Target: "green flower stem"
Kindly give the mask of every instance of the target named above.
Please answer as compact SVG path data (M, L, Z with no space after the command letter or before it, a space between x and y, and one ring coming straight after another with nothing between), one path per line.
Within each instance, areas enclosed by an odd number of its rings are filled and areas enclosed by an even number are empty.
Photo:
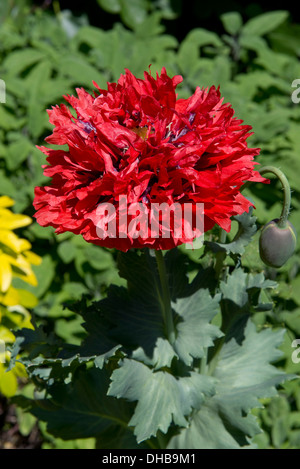
M206 347L204 350L204 354L202 358L201 359L199 369L199 373L205 375L207 374L207 364L208 354L208 350Z
M258 170L261 175L268 173L273 173L280 181L282 185L284 194L282 211L277 225L281 228L286 228L287 220L290 211L291 199L291 192L289 183L286 177L282 171L278 168L271 166L265 166ZM247 182L242 188L241 191L248 187L251 182Z
M215 270L216 274L216 278L219 278L221 272L223 268L224 261L226 257L226 252L225 252L219 251L221 252L216 253ZM220 234L219 241L222 245L223 244L226 242L226 231L221 228L220 229Z
M155 252L157 264L161 285L163 304L163 316L166 329L167 336L170 343L173 344L175 341L175 330L174 326L172 310L171 305L171 300L169 288L165 263L164 257L161 250L156 250Z
M288 216L290 211L291 199L291 192L289 183L286 177L283 172L279 169L275 167L271 166L266 166L259 170L260 174L262 175L269 172L274 174L280 181L282 185L284 194L283 205L281 214L279 218L278 225L281 228L285 228L286 226Z

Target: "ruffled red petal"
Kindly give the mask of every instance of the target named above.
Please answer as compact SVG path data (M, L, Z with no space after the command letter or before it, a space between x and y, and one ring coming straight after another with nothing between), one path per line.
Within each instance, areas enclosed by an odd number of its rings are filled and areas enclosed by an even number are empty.
M67 150L55 150L44 147L38 147L47 157L48 164L43 166L45 176L52 178L51 185L35 190L34 206L38 223L43 226L53 226L58 234L67 231L82 235L86 241L99 245L126 251L131 248L150 247L154 249L169 249L192 240L199 232L193 231L195 222L179 236L175 226L168 226L168 213L161 213L154 231L147 225L153 217L152 204L176 205L182 208L189 205L194 211L197 204L204 204L203 231L210 230L216 223L229 232L231 225L231 217L249 210L251 203L241 194L240 189L246 181L268 182L255 169L255 158L259 153L259 148L248 148L247 141L252 128L235 117L231 105L222 101L219 88L202 89L198 87L189 99L177 99L176 88L183 78L179 76L169 78L164 67L160 75L152 76L146 71L143 79L136 78L128 69L116 83L108 83L107 89L101 89L95 84L97 90L92 96L81 88L77 89L77 96L64 96L75 113L63 104L48 110L50 122L54 125L53 133L45 140L50 144L67 146ZM134 226L134 216L129 214L127 222L130 226L126 237L105 235L99 236L99 226L105 216L99 212L99 205L108 204L114 209L109 220L115 223L117 233L126 231L123 214L124 208L120 208L120 197L126 197L127 204L142 204L144 215L140 215L139 224ZM185 221L176 219L177 226Z

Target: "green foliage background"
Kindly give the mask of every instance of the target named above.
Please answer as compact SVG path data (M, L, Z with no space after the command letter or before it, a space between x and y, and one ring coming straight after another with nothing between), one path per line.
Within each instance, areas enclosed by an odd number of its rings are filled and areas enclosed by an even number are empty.
M225 102L231 102L237 116L254 127L249 144L262 148L258 162L280 167L288 178L293 190L291 220L300 234L300 190L299 185L300 163L300 104L291 102L292 82L300 76L300 27L288 11L269 11L259 14L259 8L241 12L220 10L215 29L209 20L210 30L198 25L195 20L187 31L179 27L184 2L167 0L90 0L86 11L65 10L64 2L53 1L52 5L39 7L34 2L2 0L0 7L0 77L6 83L6 103L0 103L0 194L8 195L16 201L15 211L33 216L32 204L34 187L46 183L40 166L45 163L43 155L34 145L40 145L51 131L46 109L63 101L62 95L74 93L77 86L93 91L92 80L105 87L107 81L116 81L127 67L140 78L150 65L153 74L165 66L169 75L181 74L185 81L178 87L179 97L189 97L197 87L219 86ZM85 294L97 300L105 297L107 288L111 283L122 284L116 268L116 252L97 248L70 234L56 236L51 228L42 228L34 223L21 234L32 243L34 251L44 259L35 270L39 285L30 289L39 298L39 305L32 310L34 321L62 341L78 344L83 336L81 320L66 304ZM300 336L300 301L299 250L286 266L276 271L265 267L258 258L257 234L243 256L243 264L255 272L264 271L267 278L279 282L270 299L275 305L275 313L257 313L254 320L259 328L275 327L284 324L287 330L283 347L284 357L276 365L288 372L299 373L300 368L291 361L291 341ZM258 412L264 431L257 441L261 448L300 448L300 396L299 381L286 384L280 396L266 403L266 409ZM282 191L279 183L273 180L269 188L258 184L246 191L255 201L257 222L261 225L278 216L281 209ZM71 447L94 446L94 440L63 443L47 434L41 422L45 447ZM20 426L25 435L31 431L35 418L26 416L19 410ZM24 395L32 390L29 385L21 391ZM197 261L200 253L189 253Z

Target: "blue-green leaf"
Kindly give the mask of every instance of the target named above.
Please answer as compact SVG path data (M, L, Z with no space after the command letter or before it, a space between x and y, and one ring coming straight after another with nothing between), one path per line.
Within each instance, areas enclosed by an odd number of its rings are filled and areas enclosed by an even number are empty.
M249 243L257 230L256 223L256 218L253 214L253 207L250 207L249 212L244 212L243 214L235 216L234 218L238 223L239 227L237 232L232 242L228 243L223 243L205 241L205 245L207 246L215 252L219 252L222 251L228 254L244 254L245 248Z
M128 426L128 421L132 412L132 405L124 401L117 400L106 395L109 382L109 377L106 371L93 368L88 370L83 368L78 371L75 380L67 385L55 384L49 390L53 398L52 402L42 399L36 400L31 409L31 413L39 419L47 422L47 431L57 437L67 440L94 437L98 438L98 447L104 449L131 448L136 448L136 440L131 430Z
M177 379L168 373L160 371L155 373L143 364L132 360L124 359L120 364L120 368L114 371L112 375L112 382L109 388L108 395L120 398L125 398L130 401L138 401L136 408L129 424L135 427L134 433L137 437L137 441L141 442L153 436L155 436L158 430L166 433L172 421L177 425L187 427L188 423L186 416L190 414L193 409L199 409L203 402L205 396L214 394L214 381L211 377L203 376L197 373L192 373L187 377Z
M177 325L177 336L173 346L180 359L187 365L191 365L194 358L200 358L203 356L205 349L213 345L215 339L223 335L217 326L211 324L212 320L219 310L220 295L216 295L213 299L210 295L208 290L204 289L200 289L191 296L177 300L173 305L174 310L179 316L181 320Z
M279 359L282 354L278 348L283 340L284 330L277 331L267 330L258 333L254 324L249 320L246 325L242 337L239 326L233 333L233 337L224 344L217 358L217 365L213 363L210 371L213 377L217 379L216 392L213 397L207 399L199 411L195 413L189 427L171 439L168 448L173 449L185 448L194 449L235 449L251 446L251 439L261 431L256 419L251 413L251 409L262 406L259 399L277 395L276 387L285 380L292 378L271 364Z

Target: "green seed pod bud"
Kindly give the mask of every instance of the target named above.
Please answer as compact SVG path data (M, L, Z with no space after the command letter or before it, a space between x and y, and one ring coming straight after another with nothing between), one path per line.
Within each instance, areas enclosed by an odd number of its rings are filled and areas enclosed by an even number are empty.
M297 238L294 226L288 221L286 222L285 227L281 228L278 224L279 219L274 219L264 226L261 232L259 243L260 257L265 264L272 267L278 268L285 264L295 251Z

